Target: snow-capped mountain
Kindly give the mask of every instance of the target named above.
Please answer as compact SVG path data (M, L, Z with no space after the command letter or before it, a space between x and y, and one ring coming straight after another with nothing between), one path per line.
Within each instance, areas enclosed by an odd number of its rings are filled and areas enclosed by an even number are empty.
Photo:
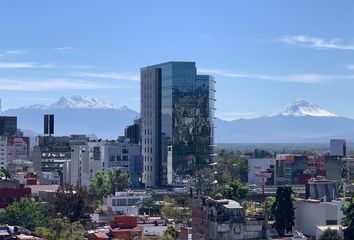
M302 143L327 142L331 138L345 138L349 140L354 140L354 120L347 118L338 116L322 108L315 104L302 100L298 100L289 104L279 111L273 114L261 117L250 119L241 119L230 121L226 121L219 119L216 120L215 139L221 143Z
M271 116L269 117L280 116L296 116L294 117L303 116L326 117L336 117L336 115L322 108L315 104L308 102L304 100L296 100L289 104L279 111L268 116Z
M72 108L99 109L107 109L114 108L112 104L108 103L103 100L99 98L93 98L82 96L72 96L69 98L61 97L58 101L50 105L38 104L32 105L28 107L24 107L24 108L31 109L68 109Z
M124 128L129 125L131 125L136 118L139 117L139 113L125 106L117 108L101 99L79 96L73 96L69 98L62 97L57 101L52 104L46 105L40 104L12 109L4 110L4 115L13 115L18 117L18 127L22 129L26 129L41 133L43 128L43 114L55 114L55 135L86 134L96 134L98 138L116 139L119 136L124 134Z
M314 104L302 100L298 100L286 106L280 112L266 116L250 119L240 119L232 121L225 121L220 119L216 119L215 124L215 139L217 143L303 143L326 142L331 138L344 138L354 140L354 120L347 118L338 116ZM42 105L40 104L14 109L5 110L4 115L14 115L18 117L18 128L27 129L41 133L43 128L43 115L50 113L55 115L55 135L86 134L96 134L98 138L116 139L118 135L123 135L125 127L133 123L134 119L139 118L139 113L125 106L118 108L113 107L113 105L100 100L91 98L74 96L70 98L62 98L58 101L49 105Z

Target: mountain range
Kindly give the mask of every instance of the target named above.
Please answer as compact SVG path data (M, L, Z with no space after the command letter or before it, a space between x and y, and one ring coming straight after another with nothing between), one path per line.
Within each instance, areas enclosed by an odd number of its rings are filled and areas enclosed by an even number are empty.
M80 96L73 96L69 98L62 97L56 102L49 105L38 104L14 109L9 109L3 112L3 115L10 115L17 116L18 120L18 127L24 130L25 134L30 130L39 133L43 133L43 114L55 114L55 135L86 134L95 134L98 138L111 139L115 139L119 136L124 134L125 127L132 124L134 120L139 117L139 113L125 106L118 108L100 99Z
M349 118L338 116L312 103L302 100L298 100L289 104L279 111L269 115L251 119L239 119L231 121L227 121L216 119L216 141L223 143L321 143L328 142L330 138L343 138L350 140L354 140L354 120Z
M338 116L312 103L302 100L298 100L291 103L275 113L264 116L251 119L239 119L231 121L227 121L217 118L215 121L215 139L217 143L318 143L327 142L331 138L347 138L349 141L354 139L354 120L349 118ZM111 139L116 139L118 135L123 135L125 127L133 123L134 119L139 118L139 113L127 107L123 107L117 108L101 99L78 96L73 96L69 98L63 97L53 104L47 105L38 104L4 111L3 115L14 115L18 117L18 124L19 128L36 132L41 133L43 128L43 114L55 114L55 131L56 135L82 134L95 134L98 138Z

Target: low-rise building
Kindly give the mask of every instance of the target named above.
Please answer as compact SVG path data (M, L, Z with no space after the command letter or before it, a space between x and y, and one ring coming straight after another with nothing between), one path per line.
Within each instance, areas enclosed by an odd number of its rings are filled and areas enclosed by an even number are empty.
M202 240L207 239L214 240L219 239L223 240L240 239L261 239L265 236L264 225L265 223L264 218L256 219L250 219L245 217L245 210L238 202L228 199L216 200L209 198L204 198L195 202L194 203L192 209L192 238Z
M107 198L107 208L113 212L114 214L118 214L131 215L138 216L139 212L139 208L138 203L144 199L145 198L149 197L146 192L139 192L127 191L125 192L118 192L117 191L115 195L109 195Z
M138 218L135 216L127 216L119 215L114 217L114 219L111 223L112 231L114 239L123 239L127 240L138 239L142 239L142 233L143 231L141 226L138 226Z
M331 201L339 197L339 191L337 182L324 179L325 178L318 178L314 179L310 179L306 185L306 199L323 199L326 201Z
M22 187L18 181L12 180L1 180L0 178L0 209L6 208L12 203L15 201L19 201L23 198L32 196L31 195L31 189L26 187Z
M275 175L276 159L274 158L251 158L247 160L248 164L248 184L256 184L263 183L267 185L274 185L275 183ZM264 179L259 175L262 173L268 173L270 177L268 178Z
M307 199L300 199L296 198L294 202L295 216L295 223L294 230L296 230L303 233L304 235L314 237L316 236L317 226L335 226L340 224L343 217L342 207L345 201L340 200L336 200L329 202L324 202L319 200Z

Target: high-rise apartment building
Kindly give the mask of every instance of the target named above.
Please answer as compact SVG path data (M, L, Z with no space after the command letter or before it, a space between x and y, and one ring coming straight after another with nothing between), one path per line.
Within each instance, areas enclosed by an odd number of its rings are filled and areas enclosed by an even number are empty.
M4 135L8 136L13 135L17 132L17 117L15 116L0 116L0 136Z
M144 163L144 171L143 180L147 187L172 184L174 174L182 174L189 171L197 164L201 165L211 163L213 155L213 122L215 106L215 82L213 77L208 75L197 75L197 70L194 62L168 62L146 67L141 69L141 140L142 152Z
M126 127L125 130L125 138L129 139L129 142L133 144L139 144L140 142L140 119L136 119L135 121L134 119L134 124L131 125Z
M45 114L44 117L44 134L47 135L53 135L54 133L54 114Z

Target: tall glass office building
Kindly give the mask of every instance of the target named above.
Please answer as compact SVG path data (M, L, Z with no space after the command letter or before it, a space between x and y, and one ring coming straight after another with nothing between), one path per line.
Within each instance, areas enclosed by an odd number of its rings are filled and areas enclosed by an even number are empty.
M147 186L155 186L172 184L174 174L182 174L191 170L197 165L204 165L210 163L213 157L213 123L215 107L215 81L213 77L208 75L197 75L196 67L194 62L168 62L160 64L146 67L141 69L141 124L142 152L144 160L144 171L143 180Z

